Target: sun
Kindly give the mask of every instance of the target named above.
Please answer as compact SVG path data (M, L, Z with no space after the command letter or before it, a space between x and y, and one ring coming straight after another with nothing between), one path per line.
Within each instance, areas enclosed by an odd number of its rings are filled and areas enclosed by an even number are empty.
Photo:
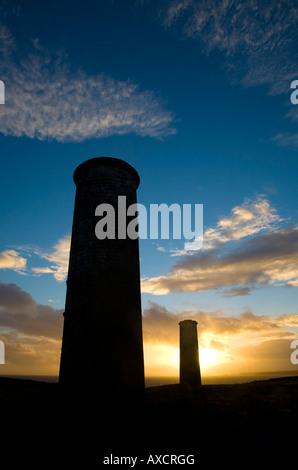
M220 362L221 358L222 355L220 351L209 348L200 348L199 351L199 358L201 369L206 369L211 366L215 365Z
M146 367L153 375L175 375L179 374L179 348L170 345L159 343L148 343L144 345L144 351ZM223 352L209 348L203 348L199 347L199 357L200 365L202 372L207 371L209 367L219 364L223 358Z

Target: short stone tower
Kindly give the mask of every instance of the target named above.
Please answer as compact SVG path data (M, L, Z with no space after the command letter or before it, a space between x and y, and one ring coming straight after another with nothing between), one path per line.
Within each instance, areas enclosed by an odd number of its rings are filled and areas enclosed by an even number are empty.
M138 239L118 239L117 235L118 225L118 196L126 196L127 207L136 203L136 193L140 180L137 171L126 162L115 158L101 157L86 161L77 167L74 173L74 181L76 185L76 193L67 284L66 304L64 316L64 325L59 380L61 384L76 387L83 385L108 393L134 392L144 389L144 371L141 308L140 285L139 250ZM110 204L115 210L116 235L115 239L106 238L101 240L96 237L95 228L99 218L95 216L96 207L102 203Z
M193 320L184 320L179 323L180 329L180 384L185 385L189 385L193 387L197 387L201 385L201 377L199 359L198 341L197 332L197 322Z

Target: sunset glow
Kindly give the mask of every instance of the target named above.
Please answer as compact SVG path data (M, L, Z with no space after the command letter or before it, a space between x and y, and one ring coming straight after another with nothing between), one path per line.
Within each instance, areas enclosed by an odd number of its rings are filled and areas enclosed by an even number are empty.
M201 372L204 373L208 374L208 368L213 365L219 365L223 362L223 354L220 352L213 349L207 348L202 348L200 349L199 350L199 358L200 362Z
M145 365L148 376L168 376L179 375L179 348L163 344L148 343L144 345ZM213 365L219 365L225 362L225 357L221 352L208 348L199 348L199 356L201 371L202 375L208 375L208 368Z

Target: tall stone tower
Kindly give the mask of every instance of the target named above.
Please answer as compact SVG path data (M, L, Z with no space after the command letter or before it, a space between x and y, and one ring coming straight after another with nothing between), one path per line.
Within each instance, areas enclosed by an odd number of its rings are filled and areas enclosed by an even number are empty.
M201 377L199 359L198 343L197 330L197 322L193 320L184 320L179 323L180 329L180 384L185 385L190 385L193 387L197 387L201 385Z
M137 171L126 162L115 158L103 157L88 160L77 167L74 173L74 181L76 185L76 193L67 284L66 304L64 316L64 325L59 380L61 384L74 386L87 385L103 392L136 392L144 388L144 371L141 308L139 254L138 239L123 238L123 225L121 238L118 234L118 196L126 196L126 206L136 203L136 193L140 180ZM95 216L96 207L102 203L110 204L115 209L116 239L98 239L95 233L95 227L100 218Z

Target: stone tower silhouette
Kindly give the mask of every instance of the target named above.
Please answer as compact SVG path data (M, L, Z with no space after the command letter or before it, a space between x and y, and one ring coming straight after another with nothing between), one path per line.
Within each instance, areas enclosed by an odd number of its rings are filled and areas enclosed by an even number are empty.
M101 157L87 160L76 168L73 179L76 185L76 192L68 275L59 382L64 385L89 385L104 392L132 392L144 389L144 372L140 284L139 251L138 239L133 240L129 238L121 239L117 238L118 204L118 196L126 196L127 207L136 202L136 193L140 180L137 171L127 163L115 158ZM96 207L104 202L113 206L115 211L116 235L115 239L97 239L94 228L99 220L95 215Z
M197 330L197 322L193 320L184 320L179 323L180 329L180 384L185 385L187 384L193 387L197 387L201 385L201 377L199 359L198 343Z

